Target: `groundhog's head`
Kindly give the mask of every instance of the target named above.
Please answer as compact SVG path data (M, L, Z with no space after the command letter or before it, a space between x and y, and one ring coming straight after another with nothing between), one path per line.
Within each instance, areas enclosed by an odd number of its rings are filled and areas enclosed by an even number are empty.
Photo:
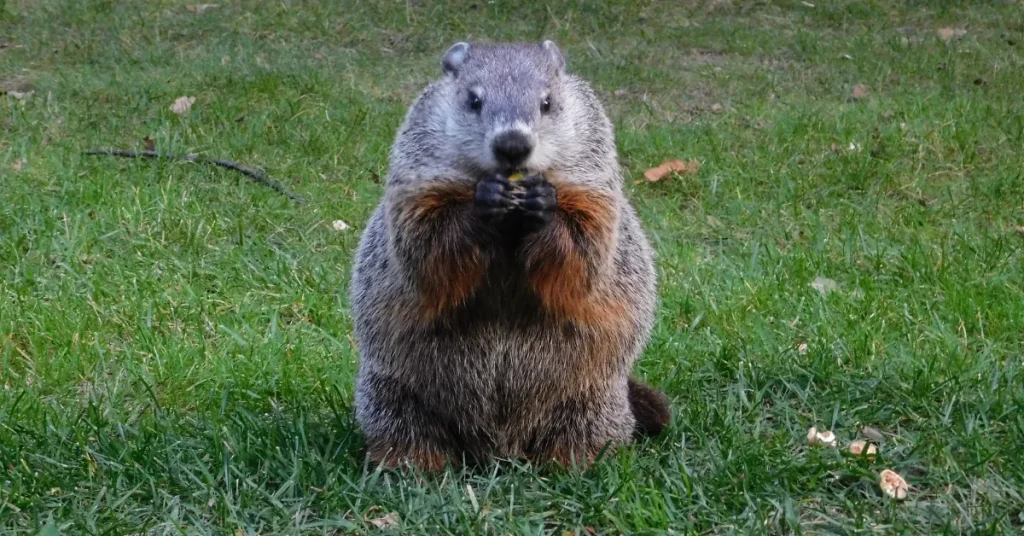
M565 60L557 46L551 40L536 44L482 45L460 42L448 49L440 62L446 76L442 82L443 94L447 106L445 132L464 164L486 172L511 171L546 171L561 158L560 152L572 146L574 125L572 95L566 94L571 86L566 83Z

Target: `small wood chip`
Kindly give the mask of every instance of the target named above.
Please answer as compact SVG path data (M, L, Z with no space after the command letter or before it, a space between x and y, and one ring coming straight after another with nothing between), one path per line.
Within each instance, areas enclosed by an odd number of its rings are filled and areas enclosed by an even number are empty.
M195 97L190 97L185 96L177 98L170 108L170 109L174 114L183 115L189 112L196 99Z
M878 450L875 445L864 440L857 440L850 444L849 449L850 453L858 457L863 454L867 459L872 460L876 458Z
M836 445L836 438L833 432L829 431L818 431L816 427L812 427L808 430L807 439L810 446L818 446L834 448Z
M944 27L936 30L936 32L942 40L947 42L953 39L959 39L965 36L967 32L965 29L959 28L952 28Z
M399 515L395 512L391 512L382 517L370 519L367 519L367 522L374 527L378 529L383 530L394 528L400 525L400 520Z
M879 484L880 489L888 496L901 501L907 497L908 489L908 484L899 474L889 469L885 469L880 473Z
M216 4L201 4L197 5L189 5L185 8L192 13L201 14L210 9L216 8L220 6Z
M838 284L833 280L822 277L816 277L811 283L810 285L823 296L827 296L832 292L838 289Z

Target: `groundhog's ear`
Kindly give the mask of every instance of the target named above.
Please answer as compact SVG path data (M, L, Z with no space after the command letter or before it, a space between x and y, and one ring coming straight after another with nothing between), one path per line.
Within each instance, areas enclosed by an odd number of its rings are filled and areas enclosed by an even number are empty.
M442 58L441 63L444 72L453 76L457 76L461 67L469 56L470 45L465 42L460 42L451 46L445 53Z
M545 40L542 45L543 48L548 54L553 67L559 75L564 74L565 70L565 59L562 53L555 43L550 40Z

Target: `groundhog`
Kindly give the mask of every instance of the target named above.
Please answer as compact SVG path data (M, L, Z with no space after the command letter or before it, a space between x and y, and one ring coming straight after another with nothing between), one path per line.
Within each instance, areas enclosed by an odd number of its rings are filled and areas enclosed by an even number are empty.
M633 208L624 196L611 123L590 87L580 78L566 73L564 56L552 41L529 44L454 44L442 57L443 76L421 92L409 110L392 146L385 192L359 243L349 291L360 361L355 393L356 413L372 461L391 467L410 464L424 470L496 458L587 466L604 447L624 444L639 436L659 434L671 419L667 397L631 378L630 369L647 344L656 309L656 280L651 249Z

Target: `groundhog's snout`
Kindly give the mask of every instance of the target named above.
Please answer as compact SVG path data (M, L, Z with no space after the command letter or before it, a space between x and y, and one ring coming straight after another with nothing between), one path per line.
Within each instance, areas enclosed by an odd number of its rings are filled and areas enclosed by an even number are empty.
M515 130L511 130L502 133L495 137L492 143L492 148L495 158L502 167L513 169L521 166L531 154L533 147L532 143L524 133Z

